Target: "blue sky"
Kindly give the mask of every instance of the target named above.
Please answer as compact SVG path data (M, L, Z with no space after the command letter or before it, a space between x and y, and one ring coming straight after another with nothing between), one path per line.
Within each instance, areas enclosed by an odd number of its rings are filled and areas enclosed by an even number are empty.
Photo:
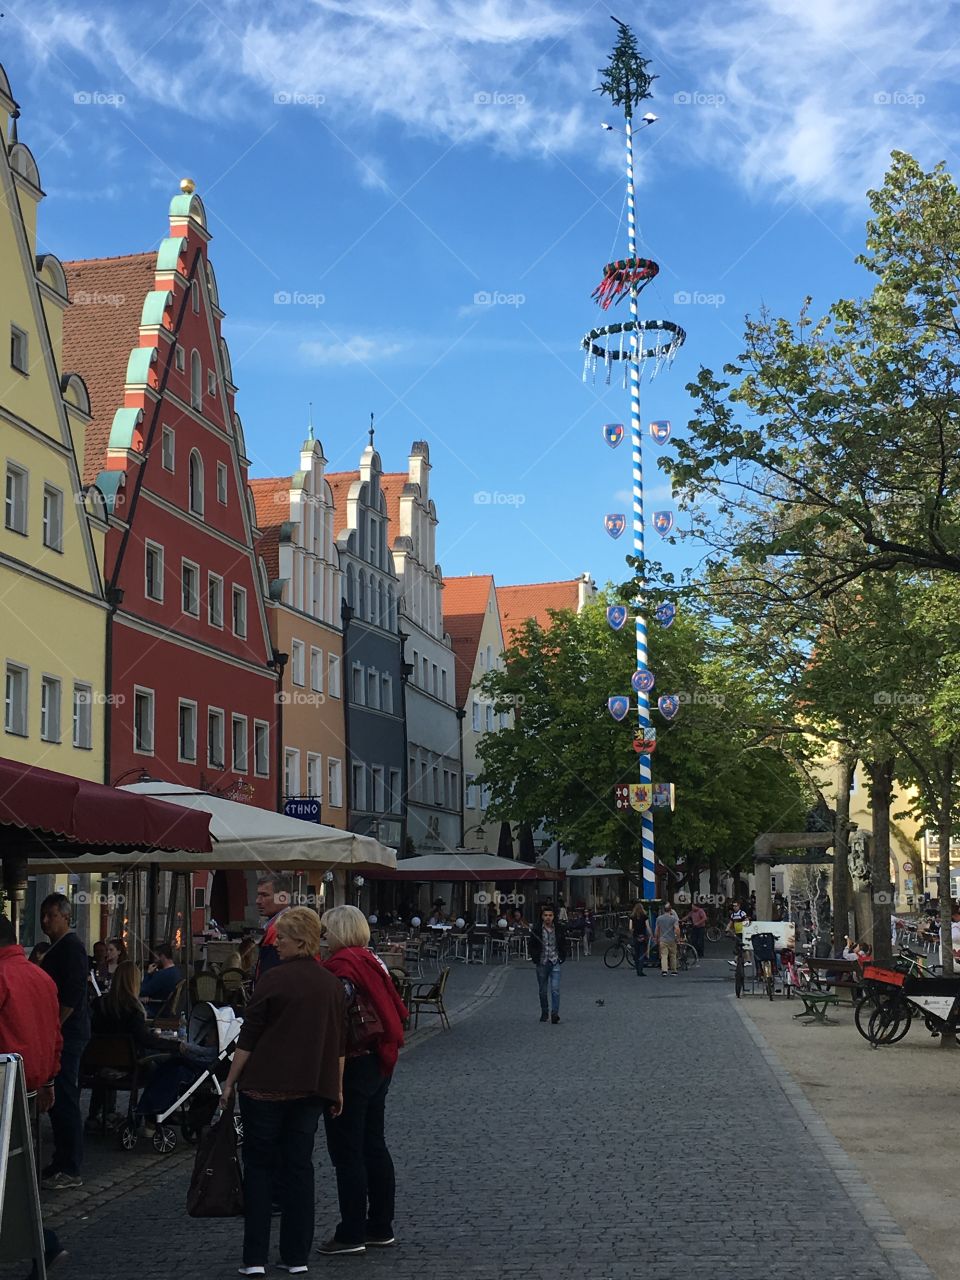
M588 569L600 581L623 578L627 537L612 543L601 527L606 511L629 511L629 448L607 449L600 425L627 419L627 398L619 384L583 384L580 339L602 316L589 297L608 258L625 255L621 137L598 126L617 115L593 90L615 34L606 7L558 0L319 0L312 3L17 3L0 18L0 55L22 109L20 136L34 150L48 197L41 209L41 248L65 259L142 251L165 235L167 203L185 174L195 178L215 236L211 247L254 477L292 471L312 400L314 423L333 470L355 467L373 410L386 469L404 469L411 440L430 442L440 561L447 575L492 571L500 583L568 578ZM948 0L917 5L863 0L733 0L722 5L682 0L665 11L617 4L653 63L656 125L638 137L640 251L660 262L660 277L642 294L642 315L679 321L689 336L673 368L644 386L644 419L669 418L680 432L691 408L684 386L702 363L715 368L738 353L743 316L762 306L793 316L809 292L817 311L866 283L852 259L862 246L866 188L879 184L892 147L958 168L958 43ZM649 510L670 506L648 439ZM690 557L667 549L668 564Z

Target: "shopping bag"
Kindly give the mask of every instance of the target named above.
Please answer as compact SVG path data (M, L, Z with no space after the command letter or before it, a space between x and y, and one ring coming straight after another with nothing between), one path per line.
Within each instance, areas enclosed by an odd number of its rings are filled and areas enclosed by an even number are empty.
M242 1216L244 1212L243 1179L232 1105L219 1113L219 1118L201 1135L187 1197L188 1216L201 1218Z

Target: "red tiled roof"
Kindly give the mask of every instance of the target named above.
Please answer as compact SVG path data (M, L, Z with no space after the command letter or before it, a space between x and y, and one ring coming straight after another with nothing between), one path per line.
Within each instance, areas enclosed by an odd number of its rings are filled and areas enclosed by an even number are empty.
M157 255L156 252L63 263L72 304L65 312L63 326L63 352L61 373L78 373L85 381L91 400L92 421L86 432L82 481L85 485L94 482L105 464L109 435L116 409L123 407L126 370L131 350L139 344L139 328L144 298L155 287Z
M400 510L400 499L403 488L411 480L407 472L399 473L382 473L380 480L381 489L386 499L386 509L389 522L389 531L388 536L389 544L391 548L401 533L399 516Z
M492 574L445 578L442 600L444 628L451 638L455 657L455 678L457 707L466 705L493 580Z
M579 583L576 579L570 581L515 585L497 588L497 597L505 643L511 643L511 633L531 617L542 627L548 630L552 621L547 610L570 610L576 613L579 602Z
M279 536L281 523L289 520L289 494L292 478L288 477L252 479L248 483L253 494L260 536L256 543L256 553L263 558L271 581L279 577Z

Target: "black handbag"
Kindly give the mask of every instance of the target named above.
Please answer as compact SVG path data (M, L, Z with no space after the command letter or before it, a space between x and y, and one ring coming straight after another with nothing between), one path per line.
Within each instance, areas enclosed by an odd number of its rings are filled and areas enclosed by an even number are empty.
M187 1198L187 1211L189 1216L197 1218L215 1218L244 1216L243 1178L232 1104L220 1112L219 1119L203 1132L199 1142Z
M346 1057L351 1058L375 1051L386 1031L374 1006L363 997L357 987L349 979L341 978L347 1000L347 1018Z

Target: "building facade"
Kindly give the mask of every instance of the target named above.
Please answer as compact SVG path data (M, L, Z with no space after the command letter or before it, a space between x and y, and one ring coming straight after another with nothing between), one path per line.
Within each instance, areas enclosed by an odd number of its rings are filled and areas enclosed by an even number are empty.
M293 816L311 816L318 802L320 822L346 830L347 816L344 776L346 761L344 704L342 686L341 574L334 536L334 504L331 488L324 475L326 458L312 431L301 447L298 471L289 477L251 480L260 535L257 545L269 581L268 620L274 651L287 656L279 696L281 737L278 758L284 800Z
M374 446L372 429L370 442L361 457L358 471L328 475L334 503L336 544L340 562L342 591L343 655L342 673L347 767L344 782L350 831L377 836L383 843L402 850L407 821L405 759L405 694L399 622L400 586L389 544L390 530L381 459Z
M486 816L489 800L489 788L476 782L483 769L477 750L485 736L495 733L510 723L510 712L495 712L492 700L478 687L489 671L502 669L504 647L495 584L492 575L445 578L443 598L445 628L451 637L455 658L455 687L456 705L461 714L463 770L463 848L507 855L512 853L510 824L488 823Z
M413 443L406 473L392 473L382 477L390 520L391 548L401 589L399 623L409 675L406 684L407 769L407 852L418 853L456 849L462 836L462 766L459 718L455 702L454 659L451 641L443 629L443 576L436 558L437 511L429 490L430 462L427 442L419 441Z
M4 730L0 756L100 782L104 776L106 606L101 577L107 523L101 494L82 485L81 471L90 421L89 400L84 382L61 357L64 314L70 304L64 268L52 254L37 255L37 209L43 197L37 165L29 149L17 140L16 107L4 71L0 68L0 316L5 364L0 382L0 463L4 471L4 511L0 537L0 653L5 668Z

